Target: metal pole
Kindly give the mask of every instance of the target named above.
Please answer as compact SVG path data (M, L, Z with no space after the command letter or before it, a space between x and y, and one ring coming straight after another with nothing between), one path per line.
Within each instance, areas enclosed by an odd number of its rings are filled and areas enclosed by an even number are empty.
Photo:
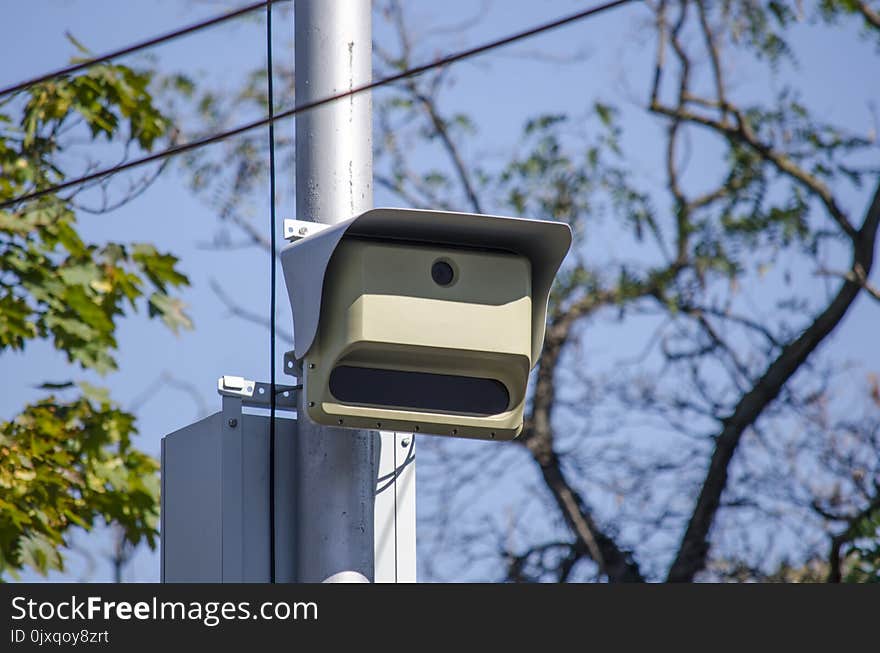
M301 406L296 451L296 569L298 582L365 582L374 580L374 502L380 445L377 432L320 427L309 422ZM296 117L296 218L334 224L372 208L372 106L370 93L362 93L307 112ZM371 0L295 0L295 39L296 103L302 104L370 82L372 74Z

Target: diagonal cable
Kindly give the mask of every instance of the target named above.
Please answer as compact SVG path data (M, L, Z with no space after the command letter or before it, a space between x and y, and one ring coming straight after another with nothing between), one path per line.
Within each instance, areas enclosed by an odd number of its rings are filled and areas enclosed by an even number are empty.
M229 130L221 132L111 167L96 171L43 189L30 192L0 203L0 209L8 208L20 202L31 200L162 159L206 146L344 98L385 86L486 52L563 26L605 12L634 0L614 0L514 34L448 55L428 63L310 102L299 105L276 114L249 122Z
M51 79L77 72L96 64L149 48L216 25L241 16L276 2L287 0L263 0L229 12L141 41L119 49L103 53L68 66L51 71L33 78L9 85L0 89L0 97L17 92L29 87Z

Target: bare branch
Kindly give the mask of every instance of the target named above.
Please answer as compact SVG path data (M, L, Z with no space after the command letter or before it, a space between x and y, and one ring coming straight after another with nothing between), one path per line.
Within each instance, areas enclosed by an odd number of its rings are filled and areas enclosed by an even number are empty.
M666 44L668 29L666 22L666 18L667 0L660 0L656 16L657 42L656 59L652 84L650 100L651 105L659 102L659 94L663 71L665 64Z
M415 82L411 80L410 89L411 94L418 100L430 121L436 134L440 139L456 172L460 183L468 199L471 209L476 213L483 213L482 204L476 192L470 174L458 148L450 136L447 123L439 114L434 100L420 93L416 87Z
M612 301L615 293L597 293L579 302L555 318L548 329L544 348L539 362L531 413L524 426L523 434L518 441L527 447L540 469L545 482L560 510L566 523L578 539L579 543L603 573L613 582L639 582L643 580L637 564L629 552L623 550L605 533L599 529L581 496L571 485L562 469L559 458L553 447L553 432L551 421L555 398L555 371L563 346L567 340L576 321L593 310Z
M430 123L435 135L439 138L466 196L471 209L477 213L483 213L482 206L469 170L465 163L458 146L451 137L448 121L439 112L435 95L445 78L448 68L440 68L427 84L428 92L421 90L422 81L414 79L407 79L402 87L410 97L418 103ZM398 66L408 67L412 49L409 31L405 23L402 5L396 0L389 3L389 8L401 45L401 56L397 58L392 57L386 53L382 55L388 63Z
M871 296L876 300L880 301L880 289L870 283L866 277L865 271L860 267L854 267L854 269L845 272L832 270L825 268L821 268L816 271L816 276L836 277L857 284Z
M880 29L880 13L872 8L863 0L856 0L856 7L867 23L875 28Z
M704 0L698 0L697 3L700 25L706 44L710 56L718 101L718 105L722 112L722 119L723 119L728 107L722 69L720 61L719 48L717 41L713 32L710 27Z
M215 279L210 280L210 287L215 294L233 315L244 320L264 327L269 329L269 319L248 310L238 304L224 291L222 287ZM292 346L294 342L292 334L276 325L276 331L275 336Z
M840 322L861 291L860 284L845 281L832 301L801 335L786 345L749 392L742 396L732 414L724 420L724 426L717 438L707 474L674 561L670 568L667 579L676 582L689 582L705 567L709 549L708 536L718 510L721 498L727 484L730 463L744 433L756 421L763 411L779 394L784 386L813 352ZM868 275L873 264L877 230L880 223L880 185L878 185L862 226L855 240L853 267L860 266Z

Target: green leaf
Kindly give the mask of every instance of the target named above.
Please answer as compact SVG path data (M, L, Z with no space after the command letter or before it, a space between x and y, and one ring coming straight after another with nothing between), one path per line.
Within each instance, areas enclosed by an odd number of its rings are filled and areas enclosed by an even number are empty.
M65 31L65 36L70 43L83 55L90 55L91 51L87 48L77 39L73 35L70 31Z
M72 285L67 287L64 297L68 307L73 311L82 322L100 332L109 333L114 330L114 324L103 308L90 297L82 286Z
M146 275L157 288L164 291L167 285L177 286L188 284L188 278L176 269L177 258L169 254L160 254L153 245L141 243L133 245L133 260L139 264Z
M613 122L615 116L616 110L609 105L599 102L594 103L594 109L601 122L606 126L610 126Z
M180 299L172 298L162 293L152 293L150 300L150 312L151 316L156 315L161 316L162 320L177 334L180 328L192 329L193 325L191 320L185 312L186 305Z
M109 390L84 382L79 382L78 385L82 391L83 397L90 402L95 402L102 406L110 406L110 401Z

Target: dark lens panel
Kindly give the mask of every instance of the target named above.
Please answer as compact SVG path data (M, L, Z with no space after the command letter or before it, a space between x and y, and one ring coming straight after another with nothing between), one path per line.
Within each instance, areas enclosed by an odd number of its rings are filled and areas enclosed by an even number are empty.
M338 366L330 373L329 390L335 398L343 403L372 405L400 409L468 414L483 416L499 414L507 410L510 398L506 387L498 380L450 375L346 366Z

